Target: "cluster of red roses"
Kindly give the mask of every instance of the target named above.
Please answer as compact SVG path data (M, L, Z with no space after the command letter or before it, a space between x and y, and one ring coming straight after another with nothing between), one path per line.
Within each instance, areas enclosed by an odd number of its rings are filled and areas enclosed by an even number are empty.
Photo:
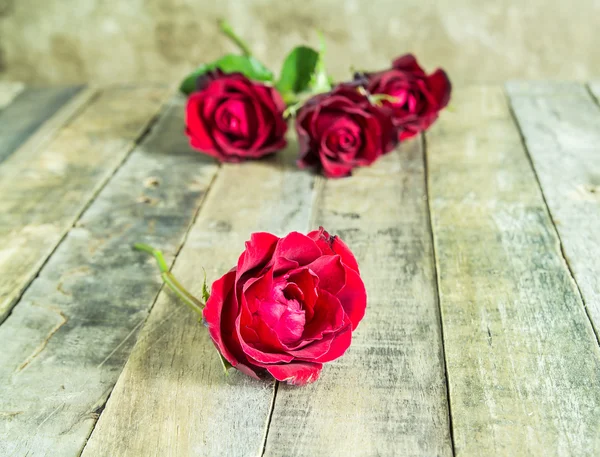
M429 127L450 100L451 84L445 72L440 69L427 76L413 55L409 54L395 60L391 68L380 72L356 74L353 81L339 84L329 91L313 96L297 110L295 124L300 146L299 167L319 167L327 177L347 177L355 167L369 165L382 155L392 150L398 142L409 138ZM250 79L239 72L227 73L218 68L200 75L197 79L195 91L190 94L186 111L186 127L192 146L222 161L233 162L262 157L282 149L286 145L285 134L288 126L285 117L286 105L279 91L270 84Z
M179 89L189 97L186 110L187 134L193 147L222 161L233 162L263 157L286 147L287 115L296 113L295 125L300 146L299 167L319 167L327 177L347 177L355 167L369 165L395 147L397 143L413 136L429 127L450 99L451 84L443 69L427 75L412 54L397 58L390 69L373 73L357 73L351 81L332 86L323 64L324 46L318 51L302 45L292 49L284 61L278 78L253 56L249 48L226 22L220 22L221 31L237 45L242 54L229 54L201 66L185 78ZM356 259L344 242L321 228L306 235L293 232L281 238L269 233L254 233L235 267L213 283L210 294L205 284L202 300L195 298L172 276L160 252L140 243L135 248L156 255L163 280L189 306L201 316L226 368L233 367L253 377L269 376L298 386L314 381L319 377L323 364L342 356L350 345L353 332L365 314L367 296Z

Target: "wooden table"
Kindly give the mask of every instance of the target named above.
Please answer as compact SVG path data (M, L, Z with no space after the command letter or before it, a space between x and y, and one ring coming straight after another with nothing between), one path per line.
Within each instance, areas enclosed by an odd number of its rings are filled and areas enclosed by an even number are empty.
M347 179L329 180L295 168L296 143L271 160L224 166L190 150L183 132L183 99L164 86L36 88L0 83L0 455L69 457L292 456L600 456L600 138L600 84L514 82L504 86L457 88L453 95L453 112L445 112L429 132ZM234 371L226 378L205 328L162 286L152 258L131 249L132 242L145 242L164 249L180 281L200 295L204 267L212 281L232 267L251 232L265 230L279 234L321 226L342 236L357 255L369 296L368 309L346 356L326 366L319 382L302 388L252 380Z

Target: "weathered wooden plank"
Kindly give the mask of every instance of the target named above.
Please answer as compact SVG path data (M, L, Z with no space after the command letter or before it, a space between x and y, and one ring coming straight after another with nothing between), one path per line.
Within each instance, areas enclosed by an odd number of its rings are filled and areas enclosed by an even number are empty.
M0 110L1 110L8 106L17 95L24 90L25 86L23 83L17 82L0 81Z
M0 327L0 456L31 456L74 457L79 455L125 362L148 311L159 291L160 284L152 264L131 249L133 242L140 241L163 246L170 261L179 248L206 191L218 168L213 161L190 151L182 131L183 102L179 99L160 120L153 131L132 154L66 237L25 293L11 315Z
M554 83L544 84L515 82L507 85L512 107L521 129L525 143L562 244L565 256L581 291L583 299L597 334L600 338L600 108L584 86L574 83L569 85ZM540 86L547 90L541 92Z
M502 90L499 86L457 90L454 96L455 113L444 113L427 135L428 180L449 386L454 443L457 456L594 456L600 454L600 351L576 287L560 251L559 241Z
M315 212L315 223L339 235L350 245L357 257L368 294L367 314L354 334L352 345L344 357L326 366L320 380L301 389L280 384L266 443L266 456L438 456L452 456L445 380L431 237L429 224L421 140L417 139L404 145L369 168L358 170L352 178L325 181Z
M84 457L138 457L160 457L196 455L210 457L258 456L262 450L263 438L272 402L274 383L254 380L236 371L225 377L219 359L206 330L183 304L162 293L153 309L134 350L83 453ZM294 142L286 152L282 152L273 160L223 166L208 195L204 206L175 264L174 273L195 294L200 295L203 278L202 267L206 268L209 280L215 280L229 270L236 262L251 232L266 230L281 235L293 230L306 231L311 209L313 176L297 169L293 163L296 154ZM147 261L153 264L153 260L144 256Z
M7 157L30 137L44 122L50 118L66 103L81 90L83 86L71 86L69 87L35 88L27 88L17 96L7 108L0 112L0 163L4 161Z
M80 90L66 102L47 120L19 146L18 151L12 152L19 155L22 162L25 157L30 158L35 157L40 151L44 149L47 145L58 133L64 126L71 122L92 99L98 95L98 89L88 87Z
M23 148L11 155L0 168L0 237L3 241L0 251L0 322L7 316L18 297L89 202L127 156L136 140L156 114L167 92L164 88L150 87L141 87L136 89L114 88L104 91L75 119L59 131L55 138L41 150Z

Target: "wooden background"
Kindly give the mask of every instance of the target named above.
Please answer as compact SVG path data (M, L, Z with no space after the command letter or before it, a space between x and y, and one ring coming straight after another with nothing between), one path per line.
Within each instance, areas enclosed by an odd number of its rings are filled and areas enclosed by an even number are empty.
M445 112L431 130L347 179L329 180L295 168L296 144L290 133L290 147L271 159L225 166L190 150L183 132L183 99L163 85L30 89L21 84L0 82L0 456L98 457L137 456L408 456L600 456L600 126L600 84L512 82L504 86L469 86L454 91L451 112ZM212 281L228 270L235 262L251 232L264 229L282 235L292 230L307 231L321 225L343 238L357 255L369 297L367 313L346 356L325 366L321 380L303 388L253 380L235 371L225 377L207 332L161 284L152 259L131 249L133 242L145 242L163 249L181 282L200 295L204 267Z

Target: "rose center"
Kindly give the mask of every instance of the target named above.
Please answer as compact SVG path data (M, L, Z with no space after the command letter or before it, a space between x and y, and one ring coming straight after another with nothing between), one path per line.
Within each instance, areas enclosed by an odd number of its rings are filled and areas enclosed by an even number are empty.
M246 118L244 104L239 100L229 100L222 104L217 110L215 114L215 120L217 128L222 132L237 137L242 137L246 136L247 132Z
M306 318L303 301L304 295L301 289L295 284L282 281L274 286L274 302L268 311L269 316L264 321L270 321L269 325L276 333L280 341L284 344L291 344L299 340L303 334Z
M401 87L390 91L389 94L396 99L393 104L396 108L400 108L409 113L417 113L419 109L421 98L420 94L413 91L406 87Z
M356 150L358 144L358 140L354 132L347 128L342 128L332 132L327 136L326 141L327 149L324 154L334 157L339 154L352 153Z

